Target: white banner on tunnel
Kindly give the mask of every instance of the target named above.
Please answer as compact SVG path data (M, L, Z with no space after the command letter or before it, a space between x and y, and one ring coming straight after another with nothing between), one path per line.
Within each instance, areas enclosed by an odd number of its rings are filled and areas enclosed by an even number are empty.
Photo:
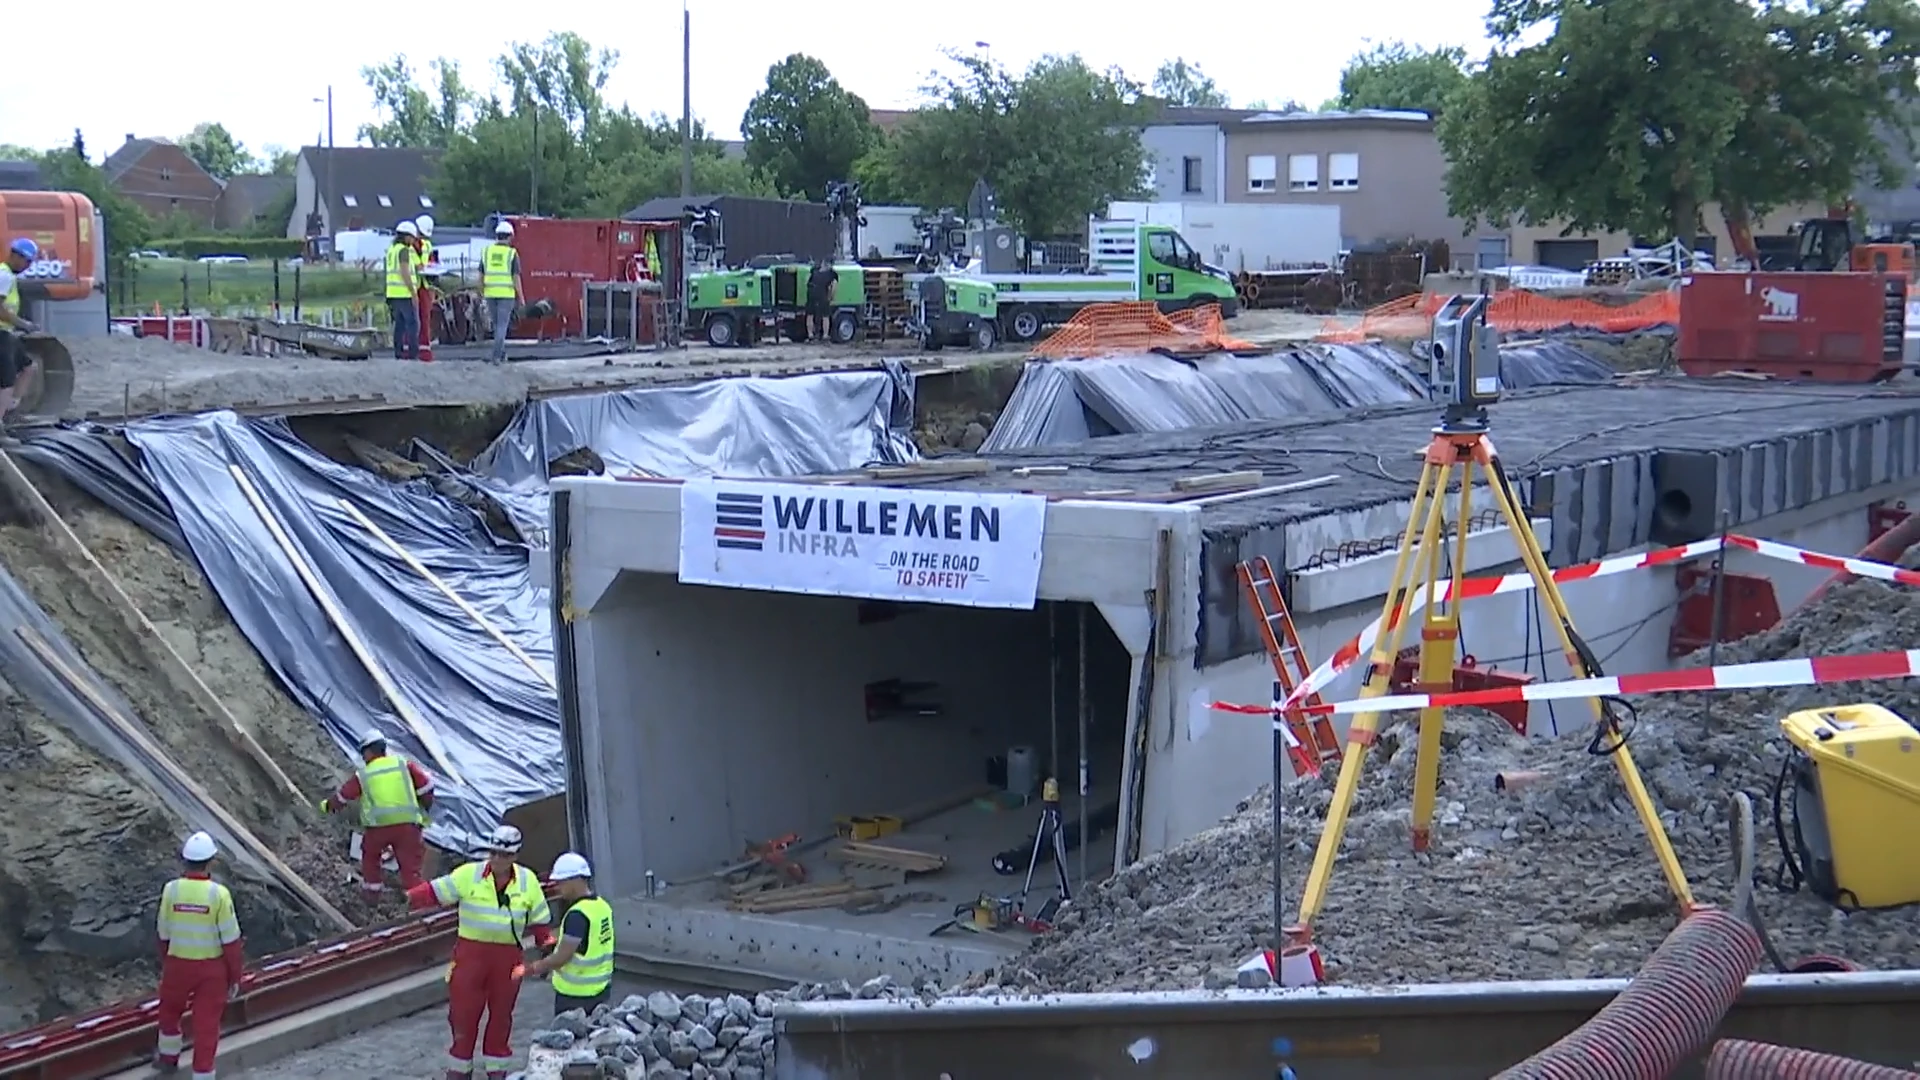
M678 577L682 583L896 601L1029 610L1036 604L1046 509L1045 497L1025 494L850 487L735 480L687 480L682 486Z

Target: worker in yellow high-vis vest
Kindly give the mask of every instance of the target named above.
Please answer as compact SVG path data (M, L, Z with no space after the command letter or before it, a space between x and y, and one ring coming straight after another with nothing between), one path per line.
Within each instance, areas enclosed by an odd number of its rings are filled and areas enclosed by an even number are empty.
M401 222L396 226L394 238L385 255L385 297L392 321L394 354L396 359L418 359L420 342L419 317L417 303L417 253L414 247L417 228L411 220Z
M334 813L357 803L363 832L360 857L363 895L376 901L384 891L384 855L392 851L403 891L421 883L425 849L423 831L434 796L433 778L418 764L389 750L386 736L377 729L369 729L357 740L363 763L339 788L319 805L323 813Z
M614 934L612 906L592 890L590 863L581 855L567 851L556 859L549 878L559 899L571 905L562 920L559 943L549 956L526 965L527 975L552 974L555 1015L576 1009L589 1013L609 1000L614 969Z
M448 977L449 1019L453 1034L445 1080L469 1080L477 1042L488 1080L504 1080L514 1065L511 1037L515 1008L524 972L524 938L530 936L541 949L553 945L550 909L537 874L516 862L524 838L518 828L505 825L494 828L484 841L487 857L409 890L408 899L415 910L457 906L459 914L457 938Z
M183 1048L182 1018L190 1011L193 1041L192 1080L215 1080L215 1064L222 1017L228 1000L241 989L243 974L243 941L229 889L209 877L210 866L218 852L214 840L206 832L196 832L186 840L181 853L186 872L165 885L161 894L157 929L162 959L162 970L156 1012L158 1042L153 1064L161 1074L176 1073Z
M25 317L18 280L40 256L38 245L31 238L19 237L10 243L4 257L0 259L0 418L12 411L18 403L15 388L18 377L31 361L19 339L20 335L35 332L39 328Z
M495 241L485 249L483 257L483 296L491 323L493 348L489 362L502 363L507 359L506 343L508 333L515 311L523 301L524 293L519 255L512 245L514 229L511 223L503 219L494 228Z

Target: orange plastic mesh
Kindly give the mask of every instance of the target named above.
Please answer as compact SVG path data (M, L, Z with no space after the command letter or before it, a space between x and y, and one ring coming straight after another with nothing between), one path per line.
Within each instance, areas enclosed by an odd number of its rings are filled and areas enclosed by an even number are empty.
M1630 333L1678 323L1679 311L1678 292L1671 290L1651 294L1623 305L1604 304L1589 299L1548 297L1524 290L1512 289L1494 294L1488 307L1487 322L1502 331L1544 332L1569 326L1609 333ZM1422 294L1389 302L1366 311L1357 326L1342 326L1338 320L1328 320L1317 339L1324 342L1355 343L1376 338L1422 339L1430 333L1432 316L1448 298L1437 294Z
M1251 343L1226 336L1220 308L1215 304L1164 313L1151 301L1093 303L1087 306L1045 340L1036 344L1032 355L1051 358L1068 358L1163 350L1180 353L1242 351L1257 348Z

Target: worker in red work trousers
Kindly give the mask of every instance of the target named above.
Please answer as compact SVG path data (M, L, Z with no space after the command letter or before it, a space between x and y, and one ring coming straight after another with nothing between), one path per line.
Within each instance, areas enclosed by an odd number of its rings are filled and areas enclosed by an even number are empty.
M409 890L421 884L425 848L422 833L435 794L431 776L416 763L389 751L384 734L370 729L358 740L363 763L320 808L332 814L357 801L363 833L361 852L362 892L371 902L384 892L383 860L390 849L397 864L402 889Z
M513 1015L524 970L524 936L530 935L542 950L554 945L550 911L538 875L515 861L524 840L519 829L503 825L490 832L485 844L486 857L407 891L409 902L416 909L457 906L459 911L457 939L449 973L449 1016L452 1036L446 1080L469 1080L483 1013L486 1028L481 1048L486 1080L505 1080L514 1063L511 1041Z
M206 832L196 832L186 840L181 853L186 873L166 883L161 894L157 929L163 964L156 1015L159 1036L153 1064L161 1074L176 1074L183 1047L182 1018L191 1010L193 1045L192 1080L215 1080L215 1062L223 1012L230 997L237 996L242 986L243 944L229 889L209 879L209 867L218 852L214 841Z

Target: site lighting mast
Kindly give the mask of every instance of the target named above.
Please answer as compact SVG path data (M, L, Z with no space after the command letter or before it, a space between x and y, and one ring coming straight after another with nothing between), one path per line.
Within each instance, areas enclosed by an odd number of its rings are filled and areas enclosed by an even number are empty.
M681 199L690 199L693 193L693 158L691 92L691 48L690 11L683 0L683 113L681 123Z

